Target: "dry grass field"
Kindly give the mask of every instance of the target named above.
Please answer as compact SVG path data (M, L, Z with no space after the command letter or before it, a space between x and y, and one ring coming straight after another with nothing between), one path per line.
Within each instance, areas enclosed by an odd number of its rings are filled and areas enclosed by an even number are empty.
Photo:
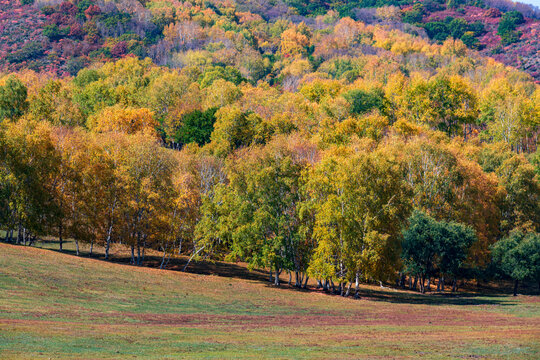
M0 359L21 358L123 359L136 358L192 358L203 359L244 358L300 359L389 358L427 358L431 359L468 358L540 359L540 298L536 296L510 296L461 293L457 296L414 293L367 286L362 287L362 299L343 298L318 291L299 291L285 285L279 288L268 285L262 273L249 273L240 265L210 264L205 268L217 270L199 274L148 268L142 268L43 249L0 244Z

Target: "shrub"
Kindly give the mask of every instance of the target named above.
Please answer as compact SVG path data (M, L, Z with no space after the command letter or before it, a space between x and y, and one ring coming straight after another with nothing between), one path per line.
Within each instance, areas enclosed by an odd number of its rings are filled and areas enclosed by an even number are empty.
M503 45L507 45L518 42L519 41L521 36L521 32L511 31L506 33L501 36L501 42Z
M43 35L47 37L52 41L58 40L68 35L70 31L70 27L63 28L59 28L56 24L52 24L44 27L43 31Z
M44 50L41 44L37 42L29 42L23 46L20 50L13 53L7 56L6 60L11 63L22 63L20 62L36 59L44 55Z

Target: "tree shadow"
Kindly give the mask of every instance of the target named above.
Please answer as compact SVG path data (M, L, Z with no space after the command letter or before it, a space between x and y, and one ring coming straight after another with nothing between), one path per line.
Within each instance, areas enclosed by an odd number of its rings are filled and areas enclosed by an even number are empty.
M431 292L424 294L416 293L395 289L387 289L378 290L361 288L359 292L360 298L378 301L382 301L391 303L408 304L435 305L433 306L444 305L469 306L472 305L496 305L507 306L514 305L514 301L509 301L507 295L499 294L491 294L464 292L448 293Z
M364 300L385 302L398 304L429 305L437 306L442 305L464 306L483 305L489 305L512 306L518 304L508 294L482 293L462 291L453 293L445 292L429 292L425 294L416 293L406 289L385 287L384 289L376 290L371 287L366 287L361 285L358 292L358 297L355 297L355 291L352 287L350 293L346 298L352 301L359 301ZM306 288L298 288L293 286L283 285L276 287L275 285L268 283L268 279L266 279L267 287L285 291L316 292L332 297L342 297L336 287L335 292L330 289L325 291L321 288L317 288L313 285Z
M192 260L189 264L185 271L183 270L189 259L187 256L170 258L164 270L183 272L204 275L208 275L257 281L268 281L268 273L262 270L257 269L249 270L246 263L232 263L217 261L211 261L207 260L203 261ZM130 251L127 247L121 254L115 253L110 254L109 260L105 260L104 249L100 246L95 246L94 251L90 255L86 245L80 249L78 257L91 258L93 259L126 265L132 265ZM55 239L45 239L39 241L36 247L69 255L78 256L72 241L68 240L64 241L64 248L61 252L59 249L59 241ZM142 267L154 268L159 269L162 261L162 256L147 253L144 257Z
M387 287L379 289L372 287L361 287L358 294L359 298L368 300L402 304L443 305L467 306L474 305L491 305L510 306L515 305L516 301L511 301L508 296L512 293L512 284L503 282L495 288L491 287L477 287L475 291L471 291L473 286L469 284L466 288L457 293L441 292L430 292L423 294L411 291L407 288ZM183 256L171 258L164 270L183 272L195 274L216 276L262 282L268 287L285 291L316 292L323 293L329 296L341 296L331 291L324 291L315 287L312 282L307 288L299 288L288 284L282 273L280 286L276 286L269 282L269 275L267 271L257 269L249 270L246 263L232 263L217 261L191 261L185 271L183 269L188 261L188 257ZM39 240L41 248L73 256L77 256L76 252L69 240L65 241L66 246L63 251L58 250L59 242L55 239ZM111 254L109 262L132 266L129 248L122 251ZM144 258L143 267L159 269L163 257L154 254L146 254ZM96 246L92 255L85 249L80 251L79 256L98 260L106 261L102 247ZM522 294L539 294L528 284L523 284ZM349 299L354 300L355 289L351 289Z
M250 270L247 268L247 264L238 263L230 263L218 261L202 261L192 260L189 264L185 271L183 270L188 261L188 257L178 257L173 259L171 258L164 270L183 272L204 275L208 275L256 281L268 281L268 274L261 270L256 269ZM160 256L150 256L146 255L144 259L144 267L159 268L162 260ZM130 264L132 257L115 257L114 261L119 263Z

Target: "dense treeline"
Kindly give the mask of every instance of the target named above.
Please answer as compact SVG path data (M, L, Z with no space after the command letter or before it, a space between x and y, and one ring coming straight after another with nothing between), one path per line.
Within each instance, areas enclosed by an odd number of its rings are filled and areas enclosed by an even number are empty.
M539 280L540 184L540 154L537 148L540 122L540 89L529 76L477 55L458 40L447 40L441 46L398 31L368 25L345 18L320 31L304 24L284 24L272 70L260 54L245 58L244 66L205 50L185 51L182 69L164 68L134 57L84 68L74 77L60 78L30 71L7 74L0 79L0 228L6 230L5 241L30 244L43 235L56 236L61 242L68 238L105 247L107 259L111 243L129 246L132 264L142 265L146 248L163 251L163 267L174 253L191 257L247 261L251 267L266 268L277 285L280 273L289 272L297 287L306 286L309 278L318 280L320 286L346 295L362 281L396 281L404 287L407 275L422 292L435 277L441 290L446 280L456 288L456 279L504 276L519 280ZM268 71L280 78L277 83L264 77Z

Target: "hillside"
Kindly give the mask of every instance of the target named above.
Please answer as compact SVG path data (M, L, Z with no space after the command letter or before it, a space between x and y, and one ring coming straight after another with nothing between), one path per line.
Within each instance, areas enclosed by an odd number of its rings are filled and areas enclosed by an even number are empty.
M230 47L216 31L228 32L227 40L236 42L235 47L248 55L254 51L272 61L271 57L276 55L276 38L284 21L307 24L312 31L323 30L340 18L350 17L370 25L378 25L407 32L422 38L428 37L439 43L448 38L461 39L467 46L508 65L524 70L539 81L540 77L539 55L540 11L536 8L503 0L434 1L430 0L378 1L359 0L343 2L337 1L308 1L284 0L265 2L242 0L231 2L215 0L202 2L194 0L189 1L125 0L110 1L100 0L18 0L14 1L2 0L0 4L0 65L6 70L31 69L48 71L61 75L75 75L82 68L93 62L116 59L132 54L139 57L150 57L156 64L182 67L186 62L173 55L184 50L210 50L214 47ZM499 25L504 21L504 11L517 12L524 18L499 31ZM240 44L230 38L232 33L243 36L246 43Z
M505 0L394 1L390 0L317 1L277 0L29 0L0 2L0 59L0 205L0 301L0 357L142 358L167 356L209 358L260 357L277 358L436 357L538 358L540 314L537 297L540 277L540 86L537 77L537 10ZM188 263L193 274L182 274Z
M437 359L468 357L537 359L540 352L540 303L535 297L480 296L461 293L459 297L424 296L362 286L362 300L357 301L316 292L305 292L284 288L273 288L260 281L191 274L120 265L33 248L0 244L0 355L3 359L22 358L255 358L408 358L421 356Z

